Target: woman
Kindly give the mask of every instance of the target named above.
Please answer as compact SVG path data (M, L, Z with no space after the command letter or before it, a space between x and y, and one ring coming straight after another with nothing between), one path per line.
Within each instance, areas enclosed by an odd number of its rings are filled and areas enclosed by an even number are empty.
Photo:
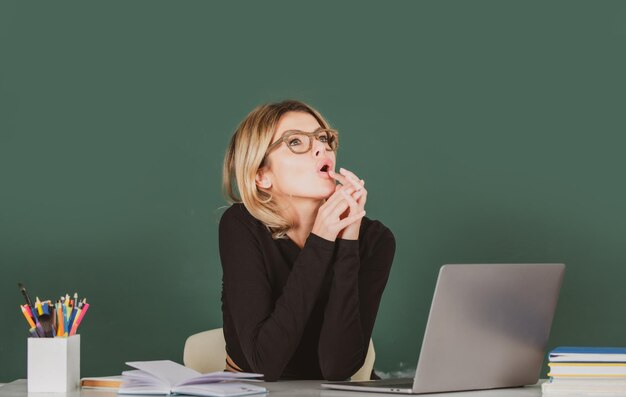
M351 172L341 169L339 173L334 173L338 135L317 111L302 102L289 100L257 107L240 124L231 140L224 159L223 179L225 193L234 204L226 210L220 221L219 244L223 273L222 307L227 356L227 370L263 373L267 381L282 379L315 379L338 380L349 378L364 362L381 297L387 281L395 250L395 236L381 223L364 217L367 194L363 181Z

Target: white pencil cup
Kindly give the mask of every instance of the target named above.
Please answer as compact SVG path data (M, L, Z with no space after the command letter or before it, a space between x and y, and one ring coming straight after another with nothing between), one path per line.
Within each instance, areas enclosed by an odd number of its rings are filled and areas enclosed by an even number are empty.
M39 338L32 337L28 338L28 343L27 364L28 368L27 375L28 392L64 392L75 391L79 389L80 379L80 335L74 335L69 337L47 338L43 337Z

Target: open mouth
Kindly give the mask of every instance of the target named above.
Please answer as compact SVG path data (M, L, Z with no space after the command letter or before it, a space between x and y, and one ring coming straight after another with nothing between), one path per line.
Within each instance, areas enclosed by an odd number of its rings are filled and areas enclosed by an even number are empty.
M322 172L328 172L329 168L329 166L328 165L324 165L320 170Z

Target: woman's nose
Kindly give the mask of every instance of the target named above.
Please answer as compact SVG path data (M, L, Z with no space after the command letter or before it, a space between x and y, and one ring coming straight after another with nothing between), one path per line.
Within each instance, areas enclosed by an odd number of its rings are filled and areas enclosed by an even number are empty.
M324 143L317 139L313 138L313 150L312 150L315 157L319 156L320 155L326 151L326 147Z

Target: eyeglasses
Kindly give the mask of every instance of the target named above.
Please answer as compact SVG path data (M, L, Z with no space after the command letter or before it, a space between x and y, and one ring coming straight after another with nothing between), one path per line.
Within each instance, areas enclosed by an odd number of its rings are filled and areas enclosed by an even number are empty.
M281 138L269 146L264 157L267 157L270 153L284 142L291 151L296 154L301 154L309 152L312 148L313 144L313 137L321 142L325 143L326 149L335 152L338 148L338 131L333 129L320 128L312 132L307 132L296 130L289 130L284 132Z

